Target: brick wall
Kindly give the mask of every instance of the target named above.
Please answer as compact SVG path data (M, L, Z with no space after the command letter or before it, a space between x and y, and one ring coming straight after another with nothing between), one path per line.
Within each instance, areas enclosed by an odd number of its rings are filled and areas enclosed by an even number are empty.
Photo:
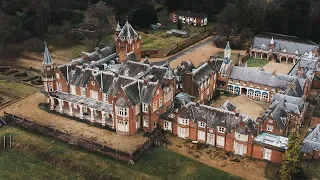
M276 151L278 150L271 149L272 150L271 157L270 161L276 163L281 164L282 162L282 157L284 153L285 152ZM251 155L255 158L259 159L263 159L263 155L264 147L258 144L254 144L253 147L253 155ZM271 148L267 148L269 149Z

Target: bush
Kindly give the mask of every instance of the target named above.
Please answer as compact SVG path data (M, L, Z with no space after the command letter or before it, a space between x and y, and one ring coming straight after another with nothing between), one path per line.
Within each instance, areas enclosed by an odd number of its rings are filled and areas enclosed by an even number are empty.
M181 30L182 28L182 20L180 18L177 23L177 29Z

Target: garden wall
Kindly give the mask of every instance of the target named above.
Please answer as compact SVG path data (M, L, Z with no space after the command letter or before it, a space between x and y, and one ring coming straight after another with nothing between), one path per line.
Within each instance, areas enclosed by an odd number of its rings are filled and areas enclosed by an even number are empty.
M141 154L151 146L151 142L147 141L142 147L137 148L137 150L131 154L126 152L119 151L119 150L108 147L98 143L92 140L87 139L83 137L79 138L80 137L75 137L71 135L61 131L57 130L53 127L44 126L32 121L6 113L5 114L5 118L8 124L11 124L15 126L21 127L25 129L43 134L47 136L54 137L62 141L72 145L87 149L88 150L94 151L123 161L135 161Z
M204 30L204 31L197 33L187 38L183 41L172 46L166 49L160 49L144 50L141 52L142 56L143 57L158 58L162 58L176 53L206 38L211 35L213 35L213 31L211 30Z

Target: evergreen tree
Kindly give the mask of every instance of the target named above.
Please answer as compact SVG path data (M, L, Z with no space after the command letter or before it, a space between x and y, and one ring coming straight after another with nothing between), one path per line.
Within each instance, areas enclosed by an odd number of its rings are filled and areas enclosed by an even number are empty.
M283 156L283 162L280 171L280 176L282 180L286 180L291 179L291 177L299 172L300 160L300 142L299 135L297 131L292 131L289 136L288 148Z
M182 20L180 19L178 19L177 25L177 29L181 30L182 28Z

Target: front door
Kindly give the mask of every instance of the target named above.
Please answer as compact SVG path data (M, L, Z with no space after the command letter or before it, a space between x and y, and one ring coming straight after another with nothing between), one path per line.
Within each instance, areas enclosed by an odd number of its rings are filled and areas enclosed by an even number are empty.
M235 142L234 144L234 148L235 154L237 154L243 156L244 152L244 145L240 144L239 144Z

